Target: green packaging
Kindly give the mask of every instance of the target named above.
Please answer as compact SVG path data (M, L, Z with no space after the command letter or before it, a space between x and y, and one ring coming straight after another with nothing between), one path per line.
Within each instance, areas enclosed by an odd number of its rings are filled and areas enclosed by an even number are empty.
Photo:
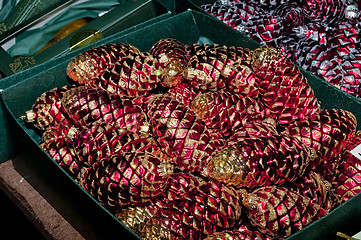
M32 183L38 191L44 195L50 203L58 209L65 218L73 224L83 233L92 230L97 230L106 234L113 231L123 231L124 237L137 238L132 232L110 214L76 183L40 148L41 137L37 132L25 125L22 116L42 93L56 87L60 87L69 83L65 70L68 63L80 50L63 56L9 77L9 81L17 83L1 91L1 97L4 105L4 116L6 120L6 133L11 145L11 155L15 168ZM253 49L261 46L243 34L229 27L212 17L194 10L189 10L168 18L123 34L118 34L88 46L88 48L107 43L126 43L134 45L142 51L148 51L154 43L161 39L168 38L174 38L185 44L197 43L206 39L216 43ZM335 233L339 231L351 235L360 231L361 215L361 196L358 195L335 209L326 216L308 226L304 229L290 236L287 240L304 239L314 240L323 239L339 239ZM307 72L302 71L311 86L324 109L341 108L351 111L358 120L360 130L361 112L361 101L351 96ZM108 236L101 236L96 239L107 239ZM101 224L96 226L88 226L91 223ZM83 226L79 223L83 221Z
M0 56L2 60L0 62L0 69L6 77L47 61L53 58L69 53L69 52L86 46L90 44L139 24L147 24L167 17L172 14L166 7L156 0L129 0L121 3L112 10L97 18L96 18L87 24L49 47L42 52L21 56L12 56L1 48L0 49Z

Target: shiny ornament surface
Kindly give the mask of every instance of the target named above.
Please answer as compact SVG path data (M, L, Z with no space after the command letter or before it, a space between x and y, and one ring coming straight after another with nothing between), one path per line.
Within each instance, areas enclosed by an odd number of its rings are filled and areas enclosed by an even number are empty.
M310 163L310 169L314 169L323 176L332 176L340 160L339 155L343 147L345 147L349 138L355 133L357 124L355 116L352 113L345 110L332 109L330 110L322 110L319 114L315 114L304 120L294 124L285 130L285 133L293 136L301 141L308 146L314 149L318 157Z
M45 130L53 126L61 124L66 124L70 121L64 113L62 106L61 100L65 92L71 88L67 86L64 86L60 88L54 88L44 93L38 98L36 100L32 107L32 109L27 111L24 116L24 121L30 123L40 130Z
M149 118L150 128L165 153L172 158L173 158L176 165L180 170L189 172L197 172L199 173L203 171L211 155L217 148L223 144L220 134L212 134L194 114L193 111L170 96L160 94L155 96L148 102L148 110L147 114Z
M358 131L350 140L348 144L345 149L341 153L341 160L337 168L337 172L336 177L333 183L333 186L335 190L335 194L338 200L338 205L348 200L353 197L361 191L361 160L357 158L349 152L352 150L360 144L361 144L361 131Z
M227 136L234 133L239 128L243 126L246 122L257 121L262 121L268 117L270 113L265 108L262 103L251 98L223 91L217 92L209 92L198 95L191 103L191 107L197 117L202 120L209 129L216 132L220 132L224 135Z
M282 52L276 49L265 46L262 46L254 51L253 57L253 61L259 81L259 90L261 99L268 109L277 116L279 122L286 124L301 120L306 117L318 112L320 110L320 106L311 87L308 85L307 80L301 73L297 67L293 65L291 61L282 56Z
M111 212L118 211L122 207L145 203L158 196L164 194L164 190L167 185L167 180L172 171L166 173L161 170L161 160L152 154L142 151L135 151L133 152L125 152L121 154L114 155L108 158L105 158L92 165L84 174L82 181L83 188L88 192L105 207Z
M148 53L140 53L133 56L134 57L125 58L118 61L110 68L105 69L103 73L92 81L92 85L100 89L103 89L112 94L116 94L129 97L136 97L142 95L151 90L157 87L162 78L162 71L163 71L158 62L153 56Z
M155 57L158 61L162 68L162 75L163 75L161 83L162 85L167 87L171 87L175 86L179 84L183 81L184 75L186 75L186 65L188 60L188 56L186 50L186 46L182 43L175 39L169 38L165 39L162 39L155 43L149 51L149 53Z
M77 124L84 125L94 122L115 123L119 126L127 128L131 130L136 130L143 122L144 118L144 114L140 107L134 105L131 100L122 98L117 95L109 94L107 91L99 89L91 88L87 86L79 86L81 87L74 88L66 92L61 100L63 108L70 118L72 118Z
M230 144L229 142L226 148L222 149L213 155L207 167L209 176L217 180L236 187L245 187L251 189L261 186L268 186L276 184L281 184L287 181L294 181L298 178L303 175L305 170L312 158L311 153L302 142L288 135L281 135L273 134L266 138L259 137L256 139L246 139Z
M131 57L135 54L140 54L140 51L135 47L128 44L121 43L115 44L103 45L97 48L92 48L81 53L77 56L68 64L67 69L67 75L72 79L77 82L81 84L87 84L91 83L94 79L98 78L107 68L111 68L119 61L126 58Z
M247 211L248 216L254 226L258 228L260 232L273 237L286 237L302 229L309 224L327 214L318 204L310 204L310 199L299 194L291 191L286 188L273 186L257 188L256 190L251 193L244 193L243 203Z

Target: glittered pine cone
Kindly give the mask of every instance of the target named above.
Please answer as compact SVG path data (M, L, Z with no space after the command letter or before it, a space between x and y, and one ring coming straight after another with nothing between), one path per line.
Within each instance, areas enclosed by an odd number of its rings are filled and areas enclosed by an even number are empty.
M204 168L213 152L224 143L219 133L212 134L206 126L195 116L193 111L181 103L171 97L166 95L159 94L150 99L148 106L148 110L147 114L149 119L150 128L154 136L165 153L172 158L178 168L183 171L200 173L204 171Z
M249 37L253 39L261 44L265 44L271 47L278 47L280 40L282 40L282 36L285 34L284 23L282 18L276 15L275 16L267 15L259 15L252 19L250 24L246 28Z
M53 138L49 139L45 142L41 143L40 146L44 151L48 153L51 158L70 176L77 181L81 179L82 172L86 170L82 166L78 161L77 157L74 151L74 148L71 142L67 141L63 136L58 138Z
M237 191L231 187L227 187L219 182L213 181L198 180L199 184L194 191L191 191L183 195L183 199L170 201L166 199L161 208L155 213L154 217L159 218L168 218L178 223L181 228L187 229L195 234L203 238L207 235L211 234L218 230L232 228L235 224L239 224L241 220L241 214L242 208ZM174 226L175 229L171 229L176 233L180 234L178 227ZM188 239L188 236L182 234L180 239Z
M161 66L162 70L162 77L161 84L166 87L171 87L175 86L179 84L183 81L184 77L187 73L186 72L186 67L188 58L185 45L177 40L170 38L162 39L155 43L149 51L149 53L155 57L158 61Z
M289 60L285 58L279 50L265 46L262 46L255 50L253 56L254 72L255 70L260 81L259 86L260 97L265 105L277 118L280 123L286 125L296 121L300 121L306 117L318 112L320 110L320 106L316 98L312 89L308 84L307 80L301 73L297 67Z
M293 182L287 182L284 184L282 186L287 188L294 192L309 198L311 204L315 203L321 206L325 211L329 211L333 207L333 203L331 198L333 197L332 187L331 183L323 179L321 175L315 172L311 171L307 171L303 176L301 176Z
M324 177L326 177L334 175L335 169L339 163L340 151L346 146L347 142L356 131L356 126L357 122L355 117L351 112L344 110L330 109L332 110L322 110L319 114L315 114L302 121L297 122L285 129L284 133L292 136L298 139L308 146L314 149L317 155L316 159L310 163L309 169L313 169Z
M164 190L165 196L153 199L151 202L122 210L117 214L117 218L119 219L142 238L151 239L202 239L215 231L233 227L235 224L239 224L241 220L241 212L242 208L238 198L238 192L232 188L225 186L218 182L207 181L203 179L190 174L180 172L173 174L169 177L167 188Z
M309 21L320 22L325 22L331 25L336 25L339 21L343 19L344 16L343 16L346 5L346 1L338 0L332 0L328 1L324 0L317 1L319 0L302 0L300 4L303 10L303 12L305 16Z
M67 69L67 75L72 79L77 82L81 84L89 84L95 79L102 75L105 69L113 67L115 64L117 62L140 53L140 51L135 47L131 45L122 43L116 44L112 43L114 44L104 45L96 48L92 48L83 52L78 55L68 64Z
M361 144L361 131L358 131L350 140L345 149L341 150L341 160L337 168L336 176L334 181L332 182L336 197L338 201L338 205L350 199L360 192L361 192L361 184L360 180L361 172L361 160L357 158L349 152L352 150L360 144Z
M33 105L31 110L26 111L24 115L24 121L30 123L37 128L41 130L45 130L51 127L56 126L60 124L66 124L64 125L70 124L71 120L68 119L62 108L61 100L65 92L72 87L64 86L60 88L54 88L44 93L37 99Z
M158 60L148 53L140 53L130 57L119 60L111 67L106 68L100 76L92 81L90 85L107 91L112 94L119 94L119 95L133 98L147 93L156 88L162 77L163 70L158 62Z
M250 193L245 192L242 198L244 207L248 210L246 210L248 216L251 221L252 225L256 226L260 232L271 237L284 238L302 229L314 221L326 215L326 211L316 204L311 204L310 199L302 195L289 190L287 188L275 186L268 186L259 188Z
M213 131L220 132L225 136L232 134L239 128L243 126L247 122L258 121L262 121L268 117L270 113L260 102L248 97L243 97L237 94L232 94L225 91L221 91L217 92L209 92L198 95L192 102L191 105L192 109L197 117L203 121L207 127Z
M148 202L152 199L156 198L162 194L167 185L167 180L173 171L172 168L167 168L167 171L164 171L162 160L157 156L146 151L135 151L131 152L125 152L119 153L108 158L104 158L93 165L85 172L81 183L83 188L88 192L101 204L111 212L115 214L122 208L128 206L133 206Z
M220 4L216 1L215 3L211 4L205 4L201 5L202 9L225 23L230 26L238 30L243 31L245 30L245 26L247 26L252 19L260 15L266 15L266 11L259 7L257 4L247 3L243 1L233 1L229 4Z
M183 83L178 85L174 87L169 89L165 94L173 98L186 106L190 106L191 103L196 97L197 96L202 93L200 90L192 86L188 81L184 81Z
M86 125L93 122L102 122L112 124L117 124L118 126L127 128L134 131L138 129L144 122L144 114L140 107L134 105L131 100L123 98L117 95L110 94L104 90L91 88L86 86L81 86L67 91L64 95L61 102L64 110L68 116L72 119L79 125Z
M274 14L282 18L284 25L285 33L292 31L293 28L304 25L304 17L302 9L297 2L288 2L280 5L275 9Z
M229 48L225 46L216 44L211 45L207 44L200 45L196 44L191 45L187 45L187 51L190 58L188 62L188 74L187 78L193 86L204 92L211 91L217 91L221 89L228 88L228 90L247 96L257 96L258 92L256 85L256 81L252 71L250 71L250 51L239 47L235 47Z
M140 138L139 134L128 130L125 128L110 124L104 123L94 122L84 126L77 128L72 128L68 134L68 136L74 144L74 151L77 155L82 166L89 167L95 163L102 159L110 156L120 151L124 145L133 140Z
M305 144L298 140L288 135L282 134L272 134L267 137L259 137L255 139L249 138L233 143L228 142L226 147L221 149L212 155L207 167L209 176L219 181L237 187L235 188L245 187L249 189L253 189L260 186L268 186L277 184L281 184L287 181L294 181L304 174L305 170L312 158L312 154Z

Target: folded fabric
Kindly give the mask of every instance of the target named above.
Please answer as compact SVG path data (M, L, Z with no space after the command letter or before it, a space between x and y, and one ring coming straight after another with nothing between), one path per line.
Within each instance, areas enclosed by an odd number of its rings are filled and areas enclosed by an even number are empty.
M58 31L68 24L77 19L88 17L95 18L104 13L110 10L114 7L119 5L126 0L107 0L103 1L93 0L88 0L86 1L78 1L50 20L40 27L26 31L18 35L15 40L15 44L10 47L7 51L12 57L17 56L26 56L35 54L38 51L49 41L53 38Z

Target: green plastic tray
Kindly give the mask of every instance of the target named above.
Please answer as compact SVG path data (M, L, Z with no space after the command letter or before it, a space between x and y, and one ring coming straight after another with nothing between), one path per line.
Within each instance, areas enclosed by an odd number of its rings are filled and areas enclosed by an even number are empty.
M123 236L137 238L102 207L87 193L72 180L39 146L41 139L39 135L34 131L25 127L21 117L26 110L30 109L36 99L44 92L56 87L60 87L69 83L65 72L66 66L75 54L70 54L58 59L49 61L48 63L9 77L10 81L17 82L20 78L24 80L2 90L1 95L6 112L5 117L7 125L7 134L13 145L13 160L15 168L41 193L58 211L82 233L86 234L95 229L105 233L119 231L128 236ZM196 43L204 39L216 43L253 49L260 45L243 34L229 27L212 17L197 11L189 10L147 26L110 39L108 43L113 42L117 43L121 42L132 44L142 51L148 51L154 43L163 38L174 38L186 44ZM361 210L360 206L361 196L359 195L335 209L331 213L288 238L291 239L339 239L336 235L337 230L352 235L361 230ZM360 124L361 114L361 102L355 98L326 83L307 72L303 72L314 90L317 97L321 101L323 109L340 108L346 109L354 113ZM82 229L82 223L97 223L95 227ZM106 239L107 236L101 236L95 239ZM104 43L104 41L92 45L96 46Z

